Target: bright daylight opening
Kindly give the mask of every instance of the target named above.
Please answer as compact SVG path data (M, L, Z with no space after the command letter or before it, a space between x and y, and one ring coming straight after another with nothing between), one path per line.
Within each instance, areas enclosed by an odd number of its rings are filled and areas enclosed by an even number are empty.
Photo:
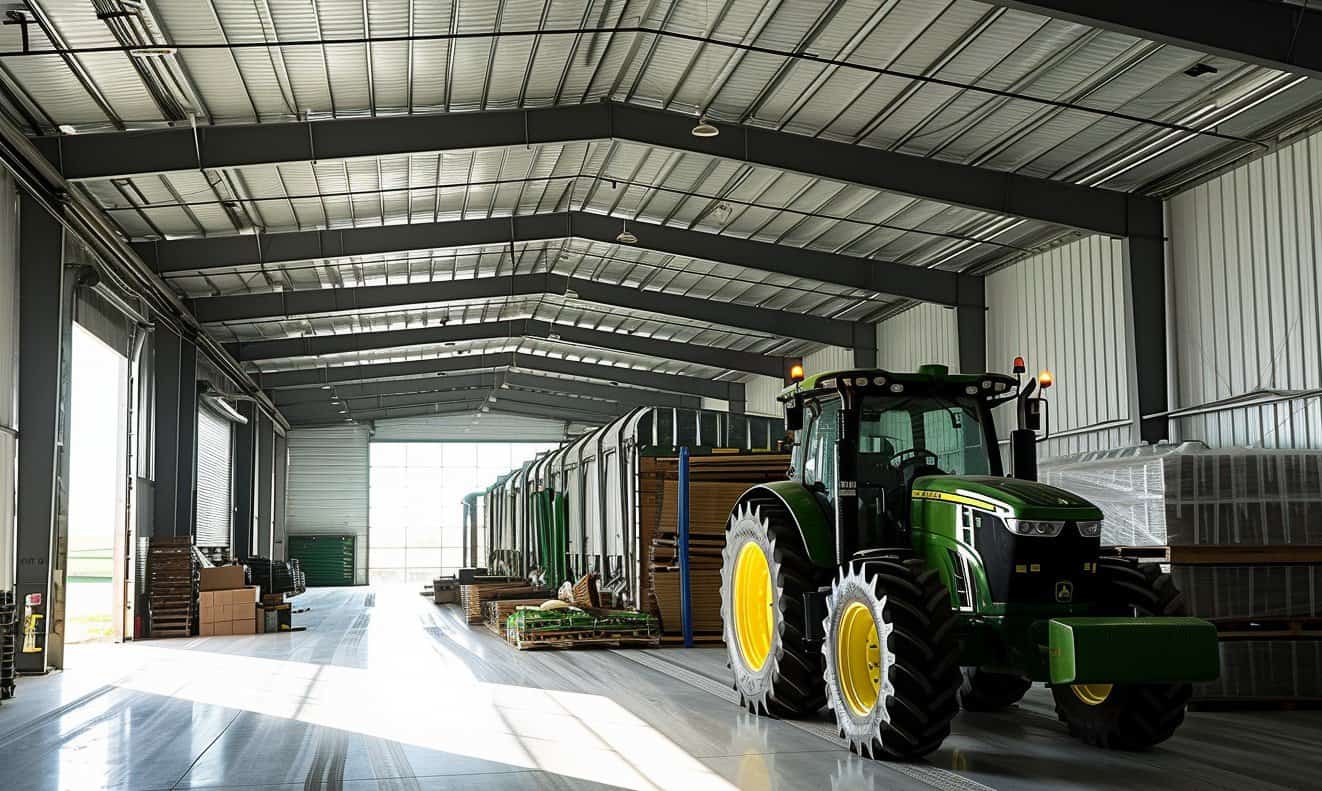
M126 439L126 408L127 359L80 325L74 323L72 369L68 562L65 642L69 644L117 639L122 633L122 599L116 596L114 582L117 557L122 562L124 548L121 541L117 547L116 536L125 526L124 462Z
M486 487L497 478L543 451L557 447L555 443L503 442L374 442L371 446L370 520L369 525L369 577L372 584L402 583L429 584L435 577L454 575L462 565L462 499L466 494Z

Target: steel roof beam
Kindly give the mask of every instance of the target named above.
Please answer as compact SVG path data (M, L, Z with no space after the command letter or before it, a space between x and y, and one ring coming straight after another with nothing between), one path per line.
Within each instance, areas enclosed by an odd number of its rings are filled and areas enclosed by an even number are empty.
M401 406L358 412L351 417L324 411L309 411L295 414L291 419L292 423L299 425L319 425L341 423L351 419L360 422L391 418L442 415L478 414L485 402L479 401L444 402L424 405ZM489 404L491 413L503 413L566 422L605 424L615 419L615 415L588 413L567 413L562 409L537 405L516 403Z
M193 300L192 307L203 322L240 322L292 318L333 312L376 309L398 309L439 303L524 296L563 295L573 291L576 300L759 332L774 336L852 347L859 333L873 332L873 323L850 321L718 301L552 274L519 275L421 283L205 297Z
M1136 37L1316 78L1322 78L1322 14L1293 3L1256 0L1164 0L1155 3L1119 2L1111 0L989 0L994 4L1079 23L1092 27L1125 33Z
M755 127L716 123L720 136L701 138L691 135L694 119L688 115L615 103L600 103L524 110L506 110L362 119L345 119L104 133L40 138L34 142L68 179L105 178L164 172L468 149L615 139L724 158L859 185L978 210L1048 222L1115 236L1131 235L1129 206L1149 199L1113 191ZM1184 24L1193 19L1206 26L1216 15L1200 10L1168 16ZM1241 24L1224 26L1245 35L1255 26ZM1157 14L1154 4L1144 4L1132 13ZM1092 3L1088 6L1134 5Z
M133 243L134 250L160 274L249 266L267 266L321 259L487 244L528 242L572 238L615 244L621 229L621 218L583 212L567 212L491 219L402 224L334 230L251 234L223 237L187 238ZM722 263L845 287L950 305L960 304L961 282L971 277L951 272L777 244L633 220L628 227L638 238L637 247L679 256Z
M523 389L580 395L636 406L651 406L696 409L701 408L701 398L633 387L604 385L577 379L537 375L499 369L494 371L442 377L435 376L340 384L331 392L316 386L275 390L271 393L276 404L280 407L305 404L327 404L333 399L351 399L382 395L435 392L472 388L499 388L505 384Z
M377 332L351 333L256 341L229 345L229 349L240 361L255 361L397 348L464 341L524 338L546 338L565 343L691 363L717 368L778 377L783 375L787 358L724 348L592 329L531 319L437 326Z
M252 374L264 389L274 389L395 378L404 378L501 368L516 368L623 384L674 393L731 401L744 402L744 383L648 371L527 354L509 353L466 355L445 358L344 366L332 366Z

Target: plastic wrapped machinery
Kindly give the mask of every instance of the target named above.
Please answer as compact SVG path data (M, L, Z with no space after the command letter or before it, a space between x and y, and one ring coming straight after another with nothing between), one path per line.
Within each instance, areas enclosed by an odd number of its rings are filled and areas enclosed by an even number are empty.
M1196 442L1173 446L1144 447L1089 454L1044 462L1040 469L1041 481L1075 492L1098 505L1104 511L1103 543L1116 546L1322 544L1322 451L1255 449L1210 449Z

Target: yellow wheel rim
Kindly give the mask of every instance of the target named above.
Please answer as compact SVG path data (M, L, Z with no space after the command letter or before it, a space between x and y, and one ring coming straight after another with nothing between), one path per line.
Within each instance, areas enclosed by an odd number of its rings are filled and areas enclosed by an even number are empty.
M1082 684L1078 685L1072 685L1071 688L1076 697L1087 705L1094 706L1104 703L1108 698L1112 690L1112 684Z
M775 628L774 613L774 594L769 566L766 555L757 544L749 542L737 554L733 580L734 595L733 610L738 648L745 665L752 671L760 671L770 655Z
M866 716L877 704L881 687L881 652L877 626L871 610L862 603L854 602L846 607L838 626L835 643L836 670L840 688L846 703L857 716Z

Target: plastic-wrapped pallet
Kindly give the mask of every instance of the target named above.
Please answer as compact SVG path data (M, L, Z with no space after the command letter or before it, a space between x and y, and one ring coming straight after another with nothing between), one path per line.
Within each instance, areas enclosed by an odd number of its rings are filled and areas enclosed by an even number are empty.
M1322 617L1322 566L1308 564L1290 565L1175 565L1170 569L1176 587L1184 593L1190 612L1200 617L1211 619L1288 618L1309 618Z
M1322 699L1322 640L1299 639L1295 640L1235 640L1220 642L1221 675L1217 681L1195 686L1195 694L1198 699L1238 699L1281 700Z
M1121 546L1322 544L1322 451L1255 449L1210 449L1196 442L1173 446L1146 447L1087 454L1044 462L1039 472L1042 481L1074 492L1098 505L1104 511L1103 544Z

